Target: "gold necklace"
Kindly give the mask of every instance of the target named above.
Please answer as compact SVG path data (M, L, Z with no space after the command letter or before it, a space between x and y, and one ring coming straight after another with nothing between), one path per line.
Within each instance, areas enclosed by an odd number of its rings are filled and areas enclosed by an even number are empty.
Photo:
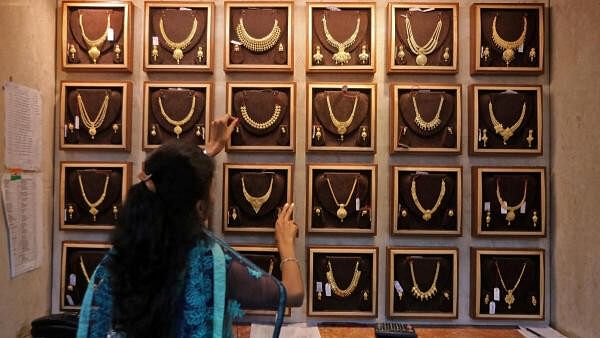
M351 113L347 120L343 121L339 121L335 116L332 109L329 96L328 94L326 97L328 108L329 115L332 122L337 129L338 133L343 141L343 135L347 132L348 128L352 123L354 118L357 105L358 101L358 95L355 96L353 108Z
M412 94L412 100L415 113L415 124L421 129L426 131L430 131L438 127L441 123L440 116L444 101L444 97L442 94L440 97L440 101L438 107L437 112L433 119L429 121L425 121L419 111L416 100L416 96Z
M499 179L496 180L497 190L496 188L497 198L501 207L507 210L507 214L505 219L508 221L509 226L516 216L515 211L516 210L520 209L526 200L527 192L527 180L525 180L524 188L524 192L521 201L517 205L513 206L509 206L507 201L502 198L500 190Z
M413 177L411 185L411 194L413 201L417 207L419 211L423 214L422 216L423 220L428 221L431 219L433 213L435 213L440 206L443 199L445 195L446 189L445 182L442 178L440 191L436 202L434 206L430 209L425 209L420 202L417 194L416 187L416 182Z
M168 116L164 109L162 102L161 96L158 97L159 106L161 114L166 121L170 124L174 126L173 131L176 135L177 139L179 139L180 135L183 131L181 126L188 122L192 117L195 110L195 97L196 96L192 95L192 101L191 106L187 115L183 119L179 120L175 120Z
M85 192L81 176L81 174L78 174L78 179L80 190L82 194L84 201L89 208L89 212L92 216L92 221L94 222L96 221L96 217L99 212L97 208L104 200L106 196L108 184L110 179L110 175L106 175L103 191L100 197L96 201L92 203L88 198Z
M91 139L94 139L98 129L103 123L105 119L110 97L110 93L108 90L105 95L104 99L94 120L91 119L88 113L80 93L77 93L77 99L78 107L82 122L87 129Z
M110 29L110 14L107 15L107 25L105 30L103 34L98 38L93 40L88 37L87 36L84 29L82 14L79 14L79 24L81 33L85 43L88 47L88 54L94 64L96 64L97 60L101 53L99 47L103 45L106 40L108 36L108 33Z
M179 65L181 58L182 60L184 56L183 49L188 47L195 35L197 30L197 18L194 16L192 27L190 32L186 38L180 41L174 41L169 38L166 33L164 29L163 17L161 16L159 23L159 29L162 37L165 41L168 47L173 50L173 57Z
M243 92L244 99L244 103L240 108L240 110L242 117L247 124L256 129L263 130L268 128L272 126L276 122L279 117L281 113L281 105L275 103L273 115L265 122L257 122L251 118L248 112L247 107L245 101L246 94L247 93ZM278 91L275 95L279 96Z
M508 140L521 125L524 119L526 111L526 102L523 103L520 116L518 120L512 126L505 128L503 126L496 118L493 109L493 105L490 97L488 108L490 119L494 127L495 132L501 136L502 136L504 145L506 145Z
M326 272L326 276L327 280L331 287L333 293L340 297L345 298L351 295L354 291L358 285L359 280L361 275L361 271L359 269L359 261L356 262L354 273L351 281L348 287L344 289L340 289L335 280L333 273L331 262L328 260L327 265L328 263L328 271Z
M242 185L243 193L246 200L252 207L256 214L258 213L264 203L270 198L272 191L273 183L274 179L272 176L269 187L266 193L258 197L250 195L246 188L244 176L243 175L241 179Z
M352 188L350 193L347 198L345 203L342 204L338 202L338 200L332 188L332 186L329 177L326 177L326 181L327 181L330 192L333 198L335 203L338 207L338 210L336 211L336 215L340 220L342 223L347 216L348 212L345 208L349 203L356 187L358 179L357 176L354 180Z
M514 59L515 55L515 50L519 47L524 44L526 36L527 30L527 20L526 16L523 16L523 29L520 35L516 40L512 41L508 41L502 38L498 33L496 24L498 15L496 15L493 20L492 29L492 39L496 46L497 46L503 50L502 58L505 62L507 67Z
M420 46L416 41L412 29L412 27L408 14L405 18L405 25L407 36L407 42L409 47L413 54L417 55L416 60L416 65L423 66L427 64L427 55L431 54L437 47L438 42L442 27L442 21L441 16L439 19L432 35L428 42L424 46Z
M80 256L80 267L88 284L89 284L90 280L90 278L87 271L86 267L84 263L83 258L84 257Z
M501 284L503 288L507 293L504 299L506 303L507 305L508 303L508 309L511 309L512 304L515 302L515 298L513 292L516 290L520 283L524 273L526 267L526 263L523 263L523 266L520 274L513 288L509 290L506 286L499 268L497 261L495 261L495 264L499 278L500 278Z
M331 34L328 29L326 17L324 14L322 18L323 29L326 37L326 41L333 47L337 48L338 52L334 53L332 57L336 65L338 64L342 65L348 63L351 59L351 54L345 51L349 47L356 41L358 34L360 26L360 17L357 17L356 26L354 31L348 39L342 42L337 41Z
M425 292L420 289L416 280L413 263L411 259L410 264L410 268L413 285L411 292L413 296L421 301L428 300L432 298L437 292L437 280L439 275L440 265L439 261L436 262L436 269L434 277L431 285L429 289Z
M266 51L270 49L276 44L280 37L281 29L278 24L278 20L275 18L273 26L270 32L266 35L260 38L252 37L247 31L244 24L243 17L240 17L238 25L236 27L236 33L240 42L241 42L243 46L250 50L254 52L262 52Z

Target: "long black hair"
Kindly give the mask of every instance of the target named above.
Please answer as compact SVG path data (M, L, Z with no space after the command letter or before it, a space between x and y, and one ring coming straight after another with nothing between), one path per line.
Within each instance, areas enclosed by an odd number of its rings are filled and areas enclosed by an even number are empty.
M200 229L205 220L205 213L198 211L207 209L215 163L196 146L182 142L163 145L150 154L144 164L144 172L151 177L151 184L139 182L130 188L119 219L118 225L113 232L112 241L114 254L108 265L111 275L111 283L113 294L113 323L131 338L164 337L173 336L173 330L177 323L176 314L179 304L187 256L192 247L202 236ZM155 188L148 189L152 183Z

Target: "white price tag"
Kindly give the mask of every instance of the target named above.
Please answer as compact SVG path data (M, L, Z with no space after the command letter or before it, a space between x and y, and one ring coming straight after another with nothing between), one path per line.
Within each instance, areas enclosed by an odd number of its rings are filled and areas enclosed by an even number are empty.
M356 203L355 207L357 208L355 208L357 211L360 210L360 199L358 196L356 199Z
M64 126L64 138L67 138L67 130L68 128L66 123Z
M521 207L520 209L520 213L523 214L527 213L526 212L526 202L524 202Z
M69 285L75 286L76 284L76 280L77 278L75 274L73 273L72 272L69 276Z
M489 314L491 314L491 315L495 314L495 312L496 306L494 301L491 301L489 304Z
M483 58L484 48L485 47L481 46L480 54L480 58Z
M189 11L193 10L191 8L181 7L178 9L181 11Z
M323 289L322 282L318 281L316 283L316 292L323 292Z
M77 114L75 117L75 129L77 129L78 131L79 127L79 117Z
M496 301L500 301L500 291L498 287L497 287L493 289L493 300Z
M482 133L481 129L478 129L478 142L481 142L482 140Z
M66 224L67 221L67 213L66 209L62 210L64 211L64 218Z
M71 296L70 295L66 295L66 298L67 302L70 306L74 306L75 304Z
M107 33L107 40L110 41L114 41L114 30L112 28L108 28Z
M157 46L159 45L159 41L158 36L153 36L152 39L152 44L153 46Z
M403 287L402 289L401 285L398 280L395 280L394 283L394 287L396 291L400 294L403 293Z
M521 53L523 53L524 49L524 45L522 43L518 48L518 52Z
M316 132L316 128L313 124L312 133L312 137L314 140Z
M505 200L501 205L501 214L507 214L507 204Z
M484 211L491 211L491 203L489 202L484 202Z
M326 283L325 286L325 295L328 297L332 296L331 295L331 285L328 283Z

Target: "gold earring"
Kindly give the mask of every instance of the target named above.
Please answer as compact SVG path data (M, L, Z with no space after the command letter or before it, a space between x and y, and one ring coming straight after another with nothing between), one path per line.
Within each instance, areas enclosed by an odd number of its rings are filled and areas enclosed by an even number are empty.
M404 47L401 43L398 48L397 57L398 58L400 59L400 63L403 64L405 62L405 58L406 54L404 48Z
M488 210L485 218L486 223L486 227L490 227L489 226L491 222L491 212L489 211Z
M280 129L282 134L286 134L287 132L287 130L285 126L281 126L281 127Z
M240 52L240 48L239 44L234 44L233 51L236 53Z
M118 218L118 208L115 204L115 206L113 206L112 211L114 219L115 220L119 219Z
M67 126L69 131L72 133L74 132L74 124L72 123L68 123Z
M445 63L448 63L450 58L450 55L449 50L451 50L447 47L446 47L444 52L443 55L443 59Z
M401 212L401 216L404 218L406 218L408 214L407 210L406 209L402 209Z
M320 216L321 214L321 209L320 207L316 207L314 210L314 211L316 215L316 216Z
M234 219L234 222L237 218L238 217L237 212L235 208L232 209L232 213L231 217L233 221Z
M153 60L156 64L159 54L158 47L157 45L153 45L153 48L151 54Z
M360 134L363 141L364 142L366 142L368 134L367 133L367 129L366 127L362 127L361 130L361 134Z
M195 134L198 138L199 137L202 135L200 127L200 125L196 125L196 129Z
M537 211L533 211L532 222L533 220L533 227L537 227L537 223L539 219L537 213Z
M69 59L70 57L71 61L75 61L75 55L77 51L76 46L73 44L69 44L68 47Z
M486 293L484 300L484 302L487 306L489 304L490 300L489 294Z
M537 305L537 300L535 296L531 296L531 302L534 307L538 306Z
M316 127L315 138L318 140L320 140L322 136L321 128L318 126Z
M448 291L444 291L443 294L444 298L447 298L445 299L450 300L450 296Z
M115 60L120 60L121 53L121 49L119 44L115 44L114 50L115 56Z
M316 64L321 64L323 60L323 55L321 54L321 50L320 46L317 45L315 54L313 54L313 63Z
M115 124L112 125L112 129L115 135L116 134L117 134L119 129L119 125L115 123Z
M285 51L285 48L283 44L281 42L278 47L278 52L282 53L283 52Z
M453 209L449 209L448 211L448 215L449 217L453 217L455 214Z
M532 143L534 139L533 134L533 129L529 129L527 138L526 139L528 143L529 148L533 147L532 146Z
M482 132L483 134L481 139L483 142L483 147L487 147L487 142L489 139L487 135L487 129L483 129Z
M484 62L487 62L490 56L490 51L489 47L485 47L482 54L483 54L483 58Z
M369 296L368 291L364 291L363 294L363 299L364 301L368 301Z
M238 125L236 125L235 129L235 133L239 134L240 133L240 129Z
M322 292L320 291L318 292L317 293L317 298L319 301L322 300Z
M369 60L370 55L367 52L367 47L366 45L362 45L361 50L361 52L358 57L360 61L361 64L367 64Z
M151 129L151 133L150 133L153 137L157 136L157 132L156 127L155 125L152 125Z
M535 48L531 48L529 52L529 54L530 62L534 62L534 58L535 59L537 55L536 50Z
M204 57L204 52L202 47L200 45L198 48L196 58L197 56L198 63L202 63L202 61Z
M72 205L69 205L67 209L68 216L69 220L72 220L74 211L74 209Z

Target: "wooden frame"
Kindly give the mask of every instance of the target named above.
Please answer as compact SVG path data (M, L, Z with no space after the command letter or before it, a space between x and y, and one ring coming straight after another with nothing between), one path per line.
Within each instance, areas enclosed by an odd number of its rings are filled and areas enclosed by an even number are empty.
M377 164L369 165L332 163L330 164L307 164L307 173L308 177L307 182L306 224L308 233L339 233L363 235L367 235L374 236L377 232ZM330 225L326 225L322 228L313 226L313 218L312 216L314 207L313 203L314 187L314 171L358 172L370 172L370 196L369 200L370 206L370 227L363 229L356 227L334 227ZM355 200L351 198L351 206Z
M475 3L470 6L471 18L471 22L470 26L471 32L471 58L470 62L471 74L520 74L524 75L531 74L541 74L544 70L545 46L545 32L544 3ZM538 35L539 47L537 54L538 65L526 67L513 67L483 66L481 63L483 53L481 37L481 10L490 10L488 9L529 10L538 11ZM529 27L533 26L530 23Z
M544 249L530 248L477 248L471 247L471 296L470 305L471 311L471 317L478 320L482 319L489 320L543 320L545 316L545 254ZM539 297L537 301L538 314L481 314L481 299L481 257L484 255L496 255L522 257L537 257L539 260L539 269L537 273L540 278L539 283ZM497 285L500 291L502 301L505 293L501 285Z
M114 169L121 170L121 202L125 201L126 194L128 189L131 184L131 162L60 162L60 188L59 193L60 203L59 207L60 221L60 230L110 230L115 227L111 225L85 224L67 224L66 220L67 216L66 199L66 174L68 170L76 168L81 169Z
M543 151L543 114L542 91L542 86L537 85L533 86L523 85L470 85L469 110L469 155L511 155L515 154L530 155L542 155ZM483 147L479 132L479 101L480 91L510 91L521 92L534 92L536 97L535 116L537 127L535 131L535 145L530 148L504 149ZM494 131L490 129L489 134L493 137Z
M62 243L60 277L60 296L59 307L60 311L76 311L80 309L80 306L76 305L69 305L65 303L66 295L65 289L67 288L66 282L67 278L67 260L70 249L106 249L107 253L112 246L109 242L72 241L63 241ZM86 269L87 275L91 278L92 274L95 269ZM75 278L76 284L78 282ZM82 299L83 295L81 295Z
M226 113L233 116L233 92L237 89L275 89L286 90L290 92L288 110L289 118L289 131L290 144L286 146L275 145L263 146L259 145L255 146L247 145L231 145L231 138L226 145L226 152L233 152L258 151L270 151L295 152L296 138L296 83L294 82L227 82L227 102Z
M263 171L275 171L273 170L284 171L287 173L286 202L292 201L293 195L293 165L291 164L259 163L249 164L243 164L223 163L223 213L223 232L240 233L270 233L275 231L275 224L271 227L242 226L236 227L229 226L229 208L230 204L229 197L229 188L230 170Z
M392 83L390 86L390 129L390 153L435 153L457 155L462 152L462 88L460 84L456 85L452 84L431 84L423 83L419 84L397 83ZM452 91L456 92L454 105L455 107L454 112L455 117L450 120L455 122L457 128L453 132L455 136L455 143L454 147L419 147L401 146L399 143L399 136L400 111L398 107L398 103L400 98L399 91L409 92L424 90Z
M108 71L131 72L133 65L133 16L134 7L131 1L125 0L120 2L92 1L63 1L61 12L61 49L59 54L61 55L61 63L63 71ZM68 30L69 30L68 17L69 11L71 7L75 8L79 7L92 8L104 8L121 9L124 11L123 22L123 57L122 55L123 63L119 64L91 64L69 63L68 60L69 49ZM87 58L86 52L81 50L81 55Z
M375 73L376 69L376 41L375 36L376 24L376 20L375 16L376 6L375 2L333 2L329 3L317 2L307 2L307 27L308 41L306 51L306 63L305 67L307 73L316 72L338 73L342 72L353 73ZM370 38L369 43L370 63L366 65L313 65L313 37L313 9L325 9L331 7L335 7L339 9L368 9L370 12L370 32L367 32Z
M392 2L387 5L388 30L387 53L386 62L387 60L387 72L390 73L458 73L458 62L459 58L458 43L459 3L432 3ZM395 61L398 48L397 42L396 21L396 10L403 9L410 9L415 7L422 9L434 9L451 10L452 14L452 31L447 34L452 34L452 42L451 63L446 66L430 66L426 65L422 66L416 65L397 65ZM406 49L405 53L410 53Z
M546 209L546 188L545 167L473 167L471 175L472 179L472 223L472 236L498 236L533 237L546 237L547 216ZM539 216L541 220L537 226L538 231L517 231L513 230L499 231L485 230L482 220L484 210L484 206L482 187L482 178L484 173L511 173L538 174L540 177L539 187L540 205ZM490 202L494 203L498 201Z
M227 72L286 72L292 73L294 65L293 22L293 15L294 3L290 1L264 1L225 1L225 19L224 34L226 43L224 45L224 70ZM287 51L287 57L285 64L236 64L231 62L230 53L231 41L236 40L230 35L231 17L231 8L275 8L287 10L287 29L285 33L287 37L286 41ZM278 48L277 45L271 48Z
M153 149L158 148L161 144L150 144L149 139L149 116L151 107L150 106L150 90L157 88L169 88L201 90L205 90L205 97L204 122L205 134L204 139L209 141L210 133L210 121L212 121L213 101L213 94L212 90L213 84L210 82L174 82L152 81L146 81L144 84L143 120L142 147L144 151L149 151Z
M143 46L144 50L143 55L143 68L145 72L213 72L214 62L214 2L174 1L145 1L144 6L144 41ZM150 11L155 8L181 8L203 10L207 11L206 37L205 64L184 65L172 64L154 64L150 63L151 54L149 49L153 43L150 34L150 26L151 24ZM195 51L189 51L190 54Z
M307 314L310 317L377 317L378 304L378 295L377 291L378 279L378 248L362 246L356 247L330 246L309 246L307 249L307 267L308 271L307 286L308 295ZM372 256L371 265L371 294L372 306L371 311L313 311L313 305L314 301L313 297L314 277L314 254L355 254L360 255L364 254Z
M129 152L131 148L131 118L132 96L132 83L128 81L122 82L96 81L97 82L75 81L62 81L61 84L59 126L59 130L63 129L63 135L60 139L60 150L116 150ZM66 135L71 132L67 125L67 97L68 91L71 87L80 88L90 88L94 89L107 88L119 88L122 96L121 107L121 132L121 144L72 144L66 142ZM77 127L79 123L77 121L73 124ZM74 129L81 130L79 128Z
M457 248L423 247L389 247L387 250L387 299L386 303L387 307L387 315L391 318L458 318L458 292L459 294L458 273L459 269L458 250ZM451 292L452 302L452 308L450 312L406 312L394 311L395 294L398 292L395 285L395 255L407 255L426 256L449 255L452 257L452 288ZM403 292L404 297L410 297L410 287L405 285ZM443 292L443 290L438 290L438 292ZM420 287L426 287L425 285Z
M391 166L390 176L391 186L390 190L393 194L391 198L390 213L390 234L395 235L437 235L462 236L462 200L463 196L462 183L462 167L444 166ZM400 172L423 172L446 173L452 173L456 175L456 186L455 190L456 208L454 212L456 219L456 230L421 230L397 229L397 220L399 217L399 210L398 205L400 204L399 197L398 181Z
M346 83L313 82L307 84L306 105L307 113L306 146L306 150L310 152L344 152L367 153L376 153L377 128L377 84L373 83L369 83L365 84L352 82ZM370 138L368 146L329 146L325 145L321 146L313 145L313 104L315 91L330 90L346 90L369 91L369 108ZM359 134L358 128L354 133Z

